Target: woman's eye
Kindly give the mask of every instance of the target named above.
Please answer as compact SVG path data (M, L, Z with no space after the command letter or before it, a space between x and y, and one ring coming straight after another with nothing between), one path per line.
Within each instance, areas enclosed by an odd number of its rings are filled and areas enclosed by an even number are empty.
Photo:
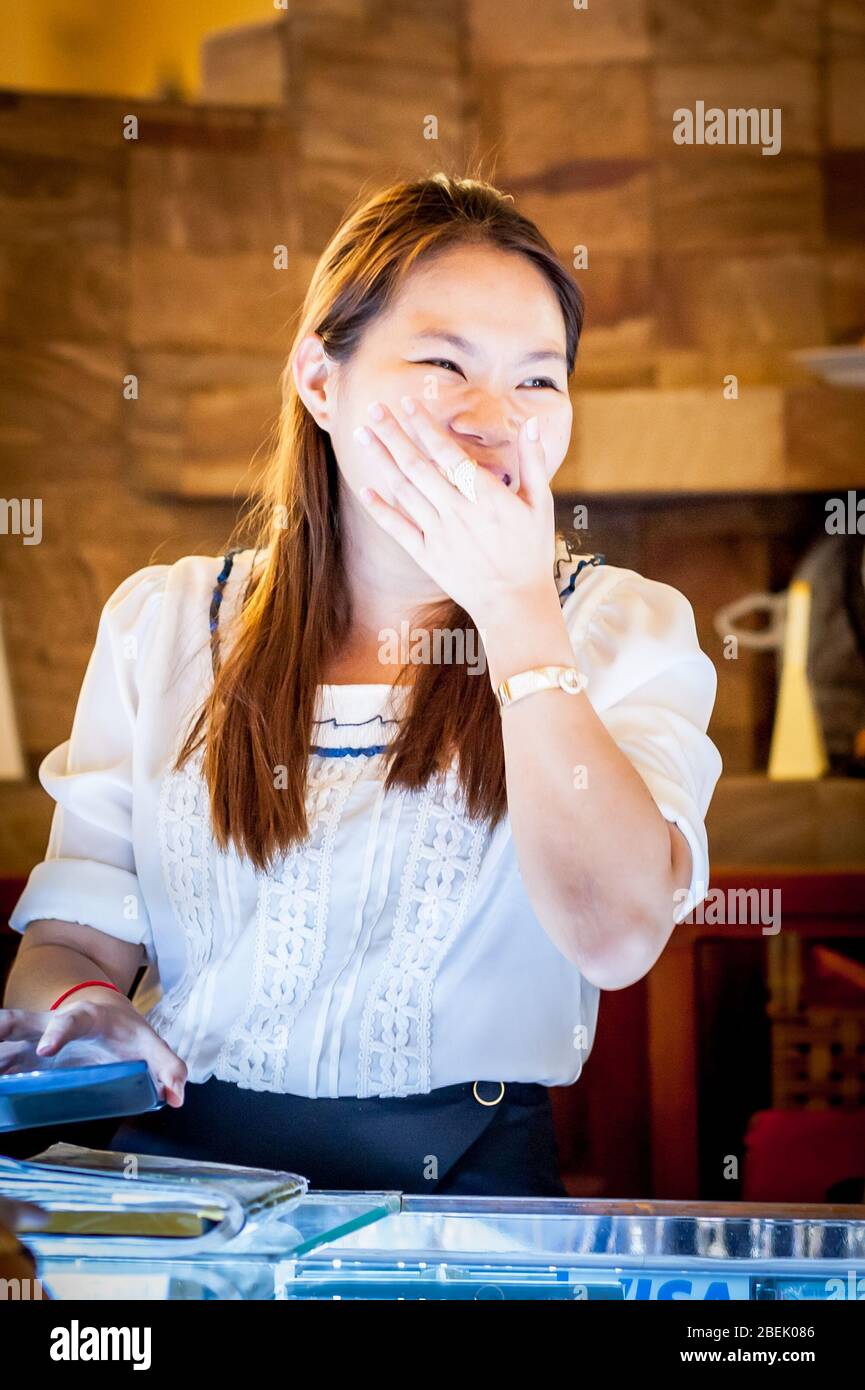
M418 365L441 365L459 371L461 370L449 359L425 359L418 363Z
M417 365L433 365L451 369L463 375L461 369L449 359L424 359L414 364ZM527 379L529 383L538 383L534 389L550 389L559 391L560 389L551 378L536 377Z

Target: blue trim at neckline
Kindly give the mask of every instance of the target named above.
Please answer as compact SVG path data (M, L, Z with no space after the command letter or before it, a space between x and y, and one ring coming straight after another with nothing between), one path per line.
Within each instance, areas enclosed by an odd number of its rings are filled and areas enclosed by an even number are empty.
M568 585L559 594L560 601L569 596L574 590L576 580L582 569L588 566L596 566L605 564L605 555L598 553L588 557L582 558L575 569L571 576Z
M311 754L323 757L345 757L374 756L387 752L387 745L375 745L363 748L352 748L348 747L338 748L331 748L312 745L309 750Z

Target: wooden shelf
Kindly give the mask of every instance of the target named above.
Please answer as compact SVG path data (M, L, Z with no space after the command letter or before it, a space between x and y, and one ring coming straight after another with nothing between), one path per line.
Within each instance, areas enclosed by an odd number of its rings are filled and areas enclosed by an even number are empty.
M831 871L865 869L865 779L829 777L814 781L771 781L764 775L720 777L706 820L712 874L727 866L808 871Z
M852 489L865 483L861 441L865 434L865 391L805 385L741 385L738 399L726 400L718 387L690 386L673 389L644 388L576 391L574 395L574 428L570 452L554 480L558 493L747 493Z

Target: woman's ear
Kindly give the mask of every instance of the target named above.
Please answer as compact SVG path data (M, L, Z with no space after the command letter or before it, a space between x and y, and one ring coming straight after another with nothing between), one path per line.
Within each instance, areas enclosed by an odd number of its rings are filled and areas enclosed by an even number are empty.
M330 432L335 396L335 364L327 357L321 337L314 333L308 333L298 345L291 364L296 387L301 398L318 425L326 432Z

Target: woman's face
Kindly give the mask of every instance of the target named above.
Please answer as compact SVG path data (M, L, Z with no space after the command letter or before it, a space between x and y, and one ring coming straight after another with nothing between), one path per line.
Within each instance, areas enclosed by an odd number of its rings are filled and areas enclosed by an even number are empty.
M448 249L410 272L393 304L368 327L349 363L328 362L316 335L306 337L295 359L295 377L305 403L331 439L344 485L355 495L367 484L391 502L364 447L352 435L357 425L369 424L368 405L379 400L402 420L401 395L415 396L478 464L494 471L514 492L520 489L517 435L522 420L537 415L550 479L564 460L572 428L572 409L568 392L565 326L558 299L542 273L525 256L475 244Z

